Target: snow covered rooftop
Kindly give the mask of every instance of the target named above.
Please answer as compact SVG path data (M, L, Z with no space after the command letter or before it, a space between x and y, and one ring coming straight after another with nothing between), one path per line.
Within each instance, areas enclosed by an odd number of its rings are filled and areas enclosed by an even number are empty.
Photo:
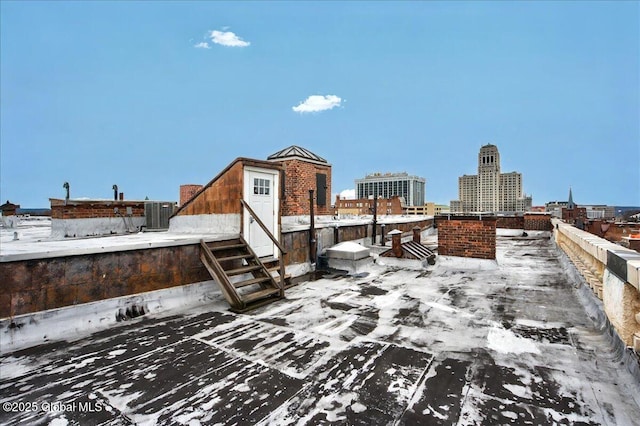
M374 265L352 277L327 275L288 290L286 299L241 316L229 312L219 292L198 310L188 312L159 310L72 342L57 342L1 356L0 360L1 403L31 403L36 410L1 410L0 423L111 424L306 424L329 423L378 425L397 424L548 424L633 425L640 417L638 381L620 364L621 354L611 346L606 329L592 323L584 308L589 291L580 291L568 276L568 265L545 233L531 232L528 237L498 237L496 262L440 257L436 265L419 271ZM49 318L48 328L57 324Z
M28 218L19 218L14 228L4 227L0 228L0 262L35 259L96 253L172 246L176 245L197 244L202 239L209 241L229 237L223 234L197 234L161 232L141 232L123 235L99 237L56 239L51 238L51 219L47 217L32 217Z
M140 249L187 244L196 244L202 239L209 241L227 238L233 235L225 234L203 233L181 233L164 231L156 232L143 232L121 235L98 237L55 239L51 237L51 219L47 217L37 217L21 218L17 216L11 216L15 221L15 227L0 227L0 262L23 260L116 251ZM361 225L371 223L371 217L333 219L326 216L320 216L315 224L316 228L357 225ZM283 232L297 231L309 229L309 221L308 217L294 217L291 221L283 220ZM385 216L378 219L379 224L403 223L415 221L417 217L395 216Z

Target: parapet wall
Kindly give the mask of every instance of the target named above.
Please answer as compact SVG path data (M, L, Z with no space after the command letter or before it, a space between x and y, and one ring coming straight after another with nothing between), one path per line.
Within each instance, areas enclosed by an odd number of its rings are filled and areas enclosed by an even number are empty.
M502 229L517 229L543 231L548 231L552 230L551 215L550 213L536 213L530 212L523 215L503 216L498 216L496 227Z
M553 227L551 220L551 213L525 213L523 218L524 222L524 230L545 231L552 231Z
M145 201L130 201L108 200L68 200L50 199L52 219L73 219L96 218L104 218L124 216L141 217L145 217Z
M324 249L332 246L340 242L349 241L359 242L370 245L373 233L373 225L369 223L335 226L319 226L315 231L315 238L317 245L316 254L320 255ZM282 236L283 240L283 244L287 251L284 262L288 265L310 262L315 263L316 259L310 259L309 229L299 230L283 231ZM434 223L432 218L418 220L393 223L384 222L384 226L385 234L396 228L403 232L411 232L413 228L417 226L423 229L432 228ZM381 223L376 226L376 244L379 244L383 228Z
M4 318L51 309L85 303L210 280L210 276L199 258L199 244L190 244L165 247L79 255L6 262L0 262L0 280L3 290L0 296L0 318Z
M640 351L640 254L555 219L555 227L554 234L556 243L567 254L596 296L602 300L605 313L625 344L634 348L636 352Z
M119 234L124 234L130 232L137 232L146 224L145 211L145 201L101 200L72 200L50 199L51 204L52 230L51 236L56 239Z

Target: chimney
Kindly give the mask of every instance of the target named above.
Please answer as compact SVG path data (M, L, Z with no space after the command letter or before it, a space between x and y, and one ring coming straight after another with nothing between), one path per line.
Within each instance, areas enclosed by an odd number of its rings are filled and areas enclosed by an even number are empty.
M396 229L395 229L387 234L390 235L392 239L392 251L396 257L400 258L403 254L402 246L401 245L401 240L402 232Z
M124 200L124 194L125 193L121 192L119 194L119 200L122 201Z
M413 241L419 244L421 243L421 228L418 226L414 226L416 227L412 228L413 234Z

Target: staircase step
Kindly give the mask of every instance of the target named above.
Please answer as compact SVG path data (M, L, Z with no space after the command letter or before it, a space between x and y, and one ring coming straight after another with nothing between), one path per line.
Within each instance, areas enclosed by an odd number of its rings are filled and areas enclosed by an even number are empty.
M229 276L237 275L254 271L260 270L262 269L262 265L250 265L248 266L244 266L239 268L228 270L225 271L228 277Z
M222 256L216 257L219 262L229 261L234 260L251 258L253 257L251 254L247 253L248 254L244 254L229 256Z
M268 289L260 290L256 292L246 294L241 296L242 300L247 304L251 303L258 300L268 297L275 294L278 294L280 290L277 288L270 288Z
M284 289L279 288L279 285L270 274L265 274L265 266L263 262L267 260L272 264L278 264L278 259L262 259L258 257L244 239L241 236L235 239L206 243L200 239L201 252L200 258L210 274L219 285L223 294L230 306L233 312L243 313L279 299L284 295ZM249 279L232 283L231 278L240 279L245 272L254 275ZM258 285L244 294L239 294L237 289L253 285ZM257 278L256 275L264 275Z
M279 271L279 267L277 266L269 268L268 267L268 272L270 273L272 277L277 278L281 277L280 276ZM285 280L289 279L291 278L291 274L285 272Z
M247 245L240 243L236 243L238 244L232 244L216 246L209 246L210 251L220 251L225 250L236 249L245 248L246 246Z
M233 284L234 288L239 288L247 286L254 284L257 284L271 281L271 277L257 277L259 278L255 278L247 280L234 283Z

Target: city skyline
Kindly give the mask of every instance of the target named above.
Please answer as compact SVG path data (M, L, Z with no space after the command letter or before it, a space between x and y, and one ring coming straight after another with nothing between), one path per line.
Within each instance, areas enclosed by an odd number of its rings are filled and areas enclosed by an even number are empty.
M640 76L639 6L637 2L482 3L412 2L281 3L215 2L178 3L160 2L2 2L0 9L0 197L27 208L48 207L48 198L64 198L63 182L70 182L71 197L110 198L115 183L128 199L178 200L180 184L204 184L237 157L264 159L289 145L299 145L326 159L333 166L331 200L342 191L355 189L355 179L377 172L404 172L426 178L426 200L445 205L457 198L458 177L475 171L478 148L489 143L500 147L503 172L522 172L524 193L533 195L533 205L565 199L571 186L577 204L640 205Z

